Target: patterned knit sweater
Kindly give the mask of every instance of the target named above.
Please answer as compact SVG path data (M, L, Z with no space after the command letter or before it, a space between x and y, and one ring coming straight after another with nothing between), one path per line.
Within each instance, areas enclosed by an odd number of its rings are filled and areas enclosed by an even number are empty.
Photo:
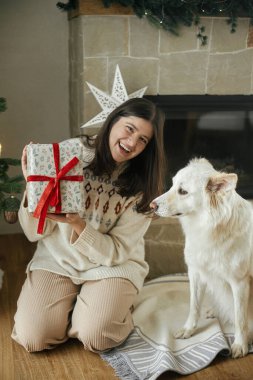
M80 284L88 280L96 280L113 277L121 277L130 280L138 290L142 287L145 278L148 272L148 265L145 260L144 241L143 237L151 222L151 218L136 212L135 207L137 197L126 198L118 195L114 180L118 177L116 171L110 179L96 176L88 169L84 168L85 208L82 217L86 222L86 227L79 236L74 232L69 224L56 222L47 218L43 235L37 234L37 221L27 210L23 200L19 212L19 221L29 241L38 241L37 248L33 257L28 266L27 270L44 269L59 274L70 277L74 283Z

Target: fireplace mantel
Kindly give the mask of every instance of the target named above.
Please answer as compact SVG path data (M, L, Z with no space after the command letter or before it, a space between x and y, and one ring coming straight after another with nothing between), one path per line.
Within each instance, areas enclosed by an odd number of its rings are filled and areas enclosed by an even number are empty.
M132 15L134 14L133 10L129 7L123 6L119 4L113 4L109 7L108 8L104 7L102 0L78 0L77 3L77 9L71 11L69 17L70 15L70 18L79 16L84 15Z
M134 13L130 6L125 6L118 4L120 3L111 4L110 7L105 7L102 0L76 0L77 5L76 9L69 12L69 18L76 17L82 15L133 15ZM241 17L249 17L242 9L238 16ZM223 12L219 15L214 16L219 17L229 16L225 13ZM209 17L207 14L205 17Z

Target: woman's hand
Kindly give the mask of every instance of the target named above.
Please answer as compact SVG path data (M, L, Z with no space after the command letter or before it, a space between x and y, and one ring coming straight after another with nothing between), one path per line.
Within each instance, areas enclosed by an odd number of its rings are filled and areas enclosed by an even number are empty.
M21 164L23 175L26 181L27 181L27 145L26 145L23 150L21 160ZM29 143L32 144L32 142Z
M49 213L46 217L57 222L70 224L78 236L80 235L86 226L86 222L76 213L72 214L73 213L61 214L53 214Z
M21 160L21 164L23 175L26 181L27 181L27 145L26 145L23 150Z

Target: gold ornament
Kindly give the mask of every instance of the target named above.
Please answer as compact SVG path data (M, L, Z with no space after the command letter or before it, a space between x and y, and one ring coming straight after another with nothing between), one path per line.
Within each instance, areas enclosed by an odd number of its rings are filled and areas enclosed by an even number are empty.
M13 195L10 195L9 197L4 200L3 204L4 214L4 218L7 223L13 224L17 222L18 218L18 212L20 204L20 200Z
M18 211L4 211L4 218L7 223L12 224L16 223L18 219Z

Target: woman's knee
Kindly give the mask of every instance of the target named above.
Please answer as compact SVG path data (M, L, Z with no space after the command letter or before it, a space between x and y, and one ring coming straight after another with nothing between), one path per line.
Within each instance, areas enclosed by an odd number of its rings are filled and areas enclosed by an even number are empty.
M78 338L83 344L85 349L92 351L103 351L115 347L119 345L125 340L132 330L133 326L132 317L129 315L123 322L119 322L105 319L104 320L94 321L94 318L88 322L80 324L75 329L75 335L71 334L71 329L73 333L73 326L70 330L70 336L74 336Z
M85 348L94 351L102 351L117 346L123 342L129 334L133 328L133 323L130 309L137 291L130 281L119 278L111 278L98 281L87 281L82 287L73 310L72 317L72 326L69 331L69 336L78 338L83 343Z
M103 330L101 328L97 328L97 326L87 329L80 329L78 332L78 338L83 344L85 349L96 352L97 351L102 351L117 345L117 344L107 337L107 334L104 334Z
M47 348L47 334L41 328L41 326L37 328L38 327L33 325L27 326L20 324L16 323L13 329L12 336L12 337L15 341L21 345L29 352L34 352L41 351Z
M45 271L35 271L29 273L18 300L17 311L14 318L15 322L13 333L13 338L30 352L39 351L51 348L67 339L67 331L69 324L71 311L79 288L68 279L63 276L58 275Z
M52 322L52 320L46 320L46 318L40 318L38 316L32 320L29 318L25 319L21 318L17 315L15 318L15 323L12 334L12 338L18 343L22 345L28 352L35 352L53 348L58 344L63 342L67 340L67 325L59 329L59 324L55 325Z

